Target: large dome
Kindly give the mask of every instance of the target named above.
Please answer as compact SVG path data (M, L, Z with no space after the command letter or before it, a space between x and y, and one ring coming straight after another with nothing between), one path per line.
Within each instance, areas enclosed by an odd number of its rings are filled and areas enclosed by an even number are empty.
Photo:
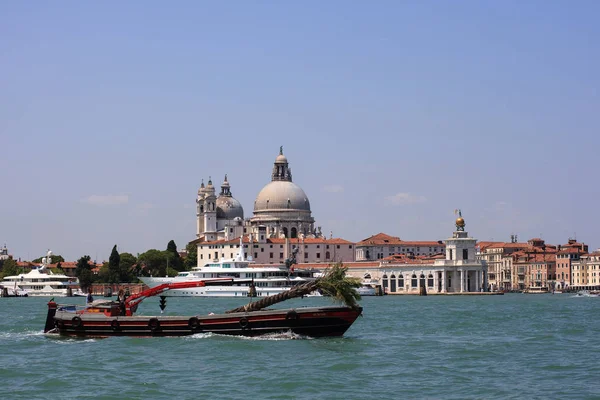
M223 219L232 220L237 217L243 218L243 210L242 206L240 202L234 198L229 196L219 196L216 201L217 210L217 219Z
M310 212L310 204L308 198L303 190L297 185L290 181L272 181L265 186L259 193L254 204L254 212L281 210L300 210Z

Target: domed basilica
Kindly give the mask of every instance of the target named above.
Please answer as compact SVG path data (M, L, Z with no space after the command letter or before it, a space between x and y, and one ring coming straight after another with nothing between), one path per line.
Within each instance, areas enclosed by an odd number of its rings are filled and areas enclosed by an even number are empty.
M245 220L242 205L232 195L229 182L226 174L218 198L215 194L215 189L210 178L206 187L203 181L197 195L197 237L202 238L206 241L223 240L230 240L250 233L255 239L276 238L321 237L321 227L315 228L308 197L302 189L292 181L292 173L287 159L283 154L283 147L280 151L274 163L270 182L262 188L255 200L253 216Z

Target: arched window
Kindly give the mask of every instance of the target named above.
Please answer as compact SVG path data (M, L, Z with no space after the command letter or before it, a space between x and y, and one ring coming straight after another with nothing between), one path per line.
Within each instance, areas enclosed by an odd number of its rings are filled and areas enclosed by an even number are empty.
M428 275L428 280L427 285L428 287L433 288L434 284L434 282L433 275L431 274Z
M393 273L390 277L390 291L392 292L396 292L397 290L397 284L396 277Z
M328 260L330 259L330 253L328 250L325 255L327 261Z
M366 259L370 259L370 252L368 249L366 252Z
M297 230L294 226L291 230L291 238L297 238Z
M416 274L413 274L411 278L411 287L413 288L417 288L418 286L418 282Z
M420 275L420 286L425 287L426 283L425 278L425 276L422 272Z
M404 286L404 279L403 275L399 275L398 280L398 286L399 290L401 287L403 290Z
M387 291L389 285L388 278L388 277L385 273L382 278L382 286L384 291Z
M286 238L290 237L288 235L288 229L287 227L283 227L283 231L285 238Z

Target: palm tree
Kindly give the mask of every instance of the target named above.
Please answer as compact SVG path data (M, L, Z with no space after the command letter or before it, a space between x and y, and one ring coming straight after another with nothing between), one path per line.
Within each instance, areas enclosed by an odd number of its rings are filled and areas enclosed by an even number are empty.
M362 299L355 289L361 286L360 279L346 276L347 267L344 267L342 263L337 263L329 268L323 276L311 281L295 286L284 292L263 298L259 300L226 312L227 313L257 311L283 301L307 295L317 290L319 290L323 295L330 296L336 301L353 308L358 308L357 301Z

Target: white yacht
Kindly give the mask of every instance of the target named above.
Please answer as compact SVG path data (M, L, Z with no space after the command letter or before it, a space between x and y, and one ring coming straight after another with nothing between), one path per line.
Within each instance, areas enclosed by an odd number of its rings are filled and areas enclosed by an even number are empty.
M47 257L42 258L42 264L38 267L25 274L10 276L5 277L2 282L2 286L12 289L21 293L27 293L28 296L67 296L70 288L72 293L75 293L79 286L77 278L68 276L61 274L54 274L48 267L51 261L52 252L48 250Z
M252 297L264 297L280 293L289 289L293 286L314 279L312 272L296 270L292 267L288 270L285 265L269 266L254 266L253 260L244 260L243 250L234 258L210 262L200 267L195 267L190 271L180 272L176 277L138 277L142 282L151 288L164 283L178 282L220 278L229 278L230 282L218 283L212 283L203 287L169 290L162 295L174 297L229 297L248 296L252 287L256 290Z

